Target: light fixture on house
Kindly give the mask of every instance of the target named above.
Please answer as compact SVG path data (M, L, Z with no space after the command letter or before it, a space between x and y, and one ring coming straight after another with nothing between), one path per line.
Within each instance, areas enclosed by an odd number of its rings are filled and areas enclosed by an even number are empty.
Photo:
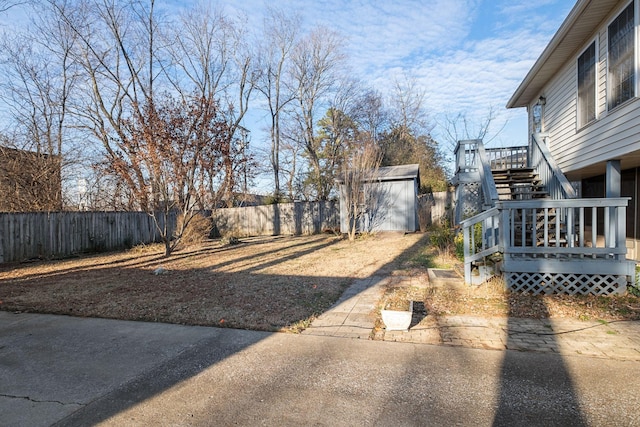
M538 100L537 104L542 106L546 105L546 98L544 96L540 96Z

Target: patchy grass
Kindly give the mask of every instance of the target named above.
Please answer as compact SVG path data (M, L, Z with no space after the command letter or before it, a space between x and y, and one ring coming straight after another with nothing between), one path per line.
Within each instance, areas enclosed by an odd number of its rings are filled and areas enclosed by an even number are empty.
M414 301L423 302L428 313L436 316L457 315L473 315L491 317L548 318L570 318L582 320L640 320L640 297L631 292L622 296L592 296L548 295L536 296L513 293L506 290L501 279L493 279L478 287L425 287L422 294L414 292ZM443 251L440 247L426 246L410 254L403 261L402 266L405 270L405 274L414 275L427 268L452 268L462 272L462 264L455 256L453 251Z
M374 274L387 274L396 268L400 255L423 242L424 235L381 234L360 239L352 243L332 235L322 235L303 237L266 237L241 239L231 246L229 242L209 241L179 250L168 258L163 258L163 247L155 245L137 247L127 252L105 254L60 261L2 265L0 269L0 309L5 311L32 312L227 327L272 331L301 331L319 314L327 310L354 279L367 277Z
M0 265L0 311L34 312L239 328L258 330L300 332L333 304L353 280L378 275L397 276L399 280L391 280L385 294L395 293L391 299L419 301L429 315L441 316L459 314L540 318L550 317L608 321L640 319L640 297L632 295L606 297L553 295L537 297L506 292L498 279L478 287L441 288L428 285L427 268L451 268L461 265L452 253L431 247L428 234L382 234L377 236L368 235L350 242L331 235L300 237L266 237L241 239L236 243L209 241L176 251L170 258L163 258L163 248L157 245L141 246L125 252L104 254L58 261ZM407 276L411 278L409 286L399 286Z

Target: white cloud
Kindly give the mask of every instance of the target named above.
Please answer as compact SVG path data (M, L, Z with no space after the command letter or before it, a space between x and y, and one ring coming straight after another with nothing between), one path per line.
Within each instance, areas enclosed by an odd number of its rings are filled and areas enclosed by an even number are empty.
M443 57L431 57L416 65L412 72L421 81L429 95L428 102L435 115L465 113L471 121L482 121L491 107L497 114L496 123L501 123L514 117L518 112L507 111L504 106L528 71L542 49L546 40L545 36L537 36L527 33L518 33L509 37L491 38L469 42L463 47ZM510 135L510 139L526 138L526 128L522 128L521 135ZM503 126L499 125L497 130Z
M507 111L504 106L559 25L570 9L564 0L542 0L537 2L505 0L495 3L459 0L404 0L389 2L325 0L306 4L303 14L308 25L321 24L326 25L348 36L350 61L352 71L383 92L390 92L395 77L402 75L414 76L427 92L428 111L435 117L444 113L455 114L462 112L480 120L492 106L503 122L524 113L520 111ZM294 6L301 3L291 0L278 2L283 7L288 4ZM522 128L522 137L526 137L526 128Z
M332 0L319 3L323 5L330 5L326 13L317 19L325 24L329 24L342 33L349 37L350 45L349 53L355 70L360 70L368 74L375 73L387 67L400 66L418 56L443 52L461 42L467 34L471 11L468 1L460 0L436 0L424 1L408 0L380 3L357 1L348 2Z

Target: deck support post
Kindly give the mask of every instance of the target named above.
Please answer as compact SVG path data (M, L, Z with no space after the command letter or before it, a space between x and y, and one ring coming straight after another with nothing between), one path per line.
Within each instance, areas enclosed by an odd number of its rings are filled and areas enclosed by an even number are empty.
M606 192L605 196L608 198L614 198L621 197L621 169L620 160L608 160L606 166Z
M621 167L620 160L608 160L606 166L605 198L616 198L621 196ZM606 233L609 241L604 243L608 247L615 247L616 243L614 240L617 237L615 232L616 228L617 219L615 216L617 212L615 208L609 208L610 213L608 217L609 221L606 225L608 233Z

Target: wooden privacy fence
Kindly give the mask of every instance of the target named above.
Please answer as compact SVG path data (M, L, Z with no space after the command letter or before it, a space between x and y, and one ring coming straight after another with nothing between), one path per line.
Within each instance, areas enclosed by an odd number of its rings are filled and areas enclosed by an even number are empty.
M239 236L292 234L293 235L320 233L329 230L339 230L339 203L332 201L323 202L301 202L222 209L213 212L214 223L221 234L232 234Z
M92 252L120 249L142 243L148 243L156 241L158 237L153 220L149 215L143 212L55 212L53 213L0 213L0 262L22 261L34 258L51 258L68 256L75 253Z
M51 213L0 213L0 263L22 261L37 258L58 258L80 253L116 250L140 244L146 244L160 240L152 218L144 212L55 212ZM238 236L272 235L287 234L291 235L314 234L329 231L339 231L340 217L338 201L301 202L250 207L219 209L212 214L215 226L222 235L232 234ZM450 198L444 193L434 193L434 199L421 207L421 215L426 214L425 220L427 224L434 223L447 214ZM170 222L175 224L176 218L172 217Z
M447 219L451 223L453 219L452 216L453 211L452 208L453 193L451 192L443 191L420 195L418 198L418 213L421 231L426 231L429 226L436 225L440 225L445 224Z

